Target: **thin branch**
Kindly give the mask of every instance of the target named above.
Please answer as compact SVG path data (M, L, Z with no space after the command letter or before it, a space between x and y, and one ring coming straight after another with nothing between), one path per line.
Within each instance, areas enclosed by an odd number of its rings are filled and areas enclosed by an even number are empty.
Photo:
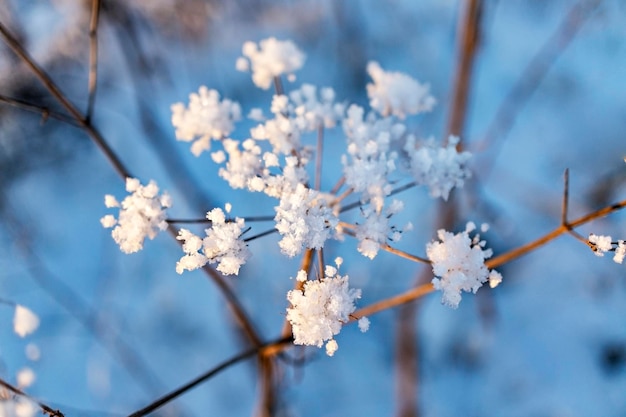
M391 253L401 257L415 262L427 264L431 264L431 261L425 258L420 257L403 251L398 249L394 248L387 244L384 244L379 247L384 250Z
M477 147L481 149L493 149L496 142L500 146L513 127L517 116L541 84L550 69L572 41L573 41L587 19L592 16L592 12L602 0L582 0L573 5L560 24L530 61L513 86L498 109L482 141ZM489 162L482 170L488 174L493 166L493 162ZM490 161L496 161L492 157Z
M336 194L339 190L345 183L346 179L345 180L345 176L342 176L337 182L334 186L330 192L330 194Z
M389 197L409 189L414 187L418 184L415 182L410 182L391 191L388 196ZM362 206L363 202L357 201L356 202L348 204L348 205L342 207L340 211L340 213L342 213L353 209Z
M564 187L562 205L561 224L565 225L568 223L569 197L569 169L566 169L564 173Z
M166 219L166 222L170 224L209 224L212 222L206 218L200 219ZM273 221L276 216L252 216L248 217L242 217L247 222L256 222ZM235 221L231 219L225 220L228 221Z
M45 107L26 102L26 101L2 95L0 95L0 101L17 108L35 113L41 114L42 118L42 124L46 122L48 118L53 118L68 124L75 126L80 126L72 117L59 113L53 111Z
M48 75L32 58L19 42L0 21L0 35L13 52L32 70L35 75L46 88L60 103L89 135L94 142L104 154L117 172L121 177L126 178L133 177L125 166L99 132L86 120L82 114L67 98L52 79Z
M315 190L319 191L321 186L322 166L323 149L324 133L324 127L323 122L320 122L318 126L317 145L316 163L315 178Z
M527 244L511 250L488 260L484 264L490 269L494 268L511 261L533 251L539 247L562 235L567 233L572 229L622 209L626 206L626 200L614 204L603 208L588 214L568 223L561 225L555 229L541 237Z
M273 228L252 236L245 239L244 240L246 243L265 236L272 234L277 232L277 229Z
M256 355L265 356L265 352L271 349L282 348L291 345L293 338L289 336L267 343L255 347L247 350L221 363L215 367L194 379L171 392L163 396L145 407L128 415L128 417L142 417L149 414L177 398L216 375L234 365L244 360L252 357Z
M476 52L480 41L480 30L482 11L482 4L481 0L468 0L464 17L460 23L461 29L458 34L459 38L459 55L457 69L455 74L454 87L451 104L452 106L448 122L447 132L445 140L451 135L462 136L467 110L467 104L471 82L471 79ZM461 146L460 142L457 146L457 149Z
M434 287L430 282L411 289L401 294L380 301L360 309L353 313L356 317L370 316L370 315L410 302L426 295L434 291ZM352 318L351 321L355 321Z
M96 94L98 73L97 69L98 63L98 40L97 36L99 19L100 5L100 0L92 0L92 6L89 32L90 42L88 93L88 104L85 119L89 124L93 116Z
M19 389L19 388L15 387L4 380L0 377L0 386L1 386L13 393L26 398L36 403L41 409L43 413L48 415L52 417L64 417L64 414L60 410L55 410L43 403L35 399Z
M284 95L284 91L281 79L279 76L274 76L273 79L275 91L276 95L281 96L279 95Z

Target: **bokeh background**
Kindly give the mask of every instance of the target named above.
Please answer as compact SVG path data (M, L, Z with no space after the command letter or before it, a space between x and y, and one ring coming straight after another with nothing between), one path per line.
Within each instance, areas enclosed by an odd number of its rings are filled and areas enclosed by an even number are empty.
M165 234L147 243L142 253L123 255L100 224L104 194L124 195L124 184L81 128L7 104L6 98L18 99L59 112L64 111L22 62L4 44L0 45L0 189L0 298L31 307L41 318L40 330L22 340L12 332L12 310L0 304L0 377L12 383L21 368L32 367L38 379L26 392L70 416L124 416L246 348L218 289L199 271L178 276L173 265L182 254L177 244ZM441 305L439 294L431 294L409 308L398 308L372 316L368 334L346 325L338 339L340 349L332 359L315 349L291 352L300 361L284 363L277 416L626 416L626 270L608 257L598 258L582 243L566 236L500 268L505 281L494 290L483 288L475 295L465 295L457 311ZM195 159L185 143L176 142L169 107L204 85L240 102L245 113L254 107L268 108L272 93L254 88L249 75L234 70L243 42L270 37L293 40L308 56L295 82L335 87L338 99L366 106L367 61L376 60L387 70L401 71L429 84L438 104L434 111L409 122L416 135L442 139L446 132L457 59L458 32L466 1L252 0L248 1L154 0L103 0L99 26L98 85L93 122L131 171L144 182L153 178L174 197L173 218L199 218L209 209L232 202L236 216L272 215L274 201L227 188L207 154ZM571 219L626 198L626 15L625 1L483 0L480 34L462 138L466 149L474 153L472 180L455 193L457 231L469 220L492 225L484 237L497 254L530 241L559 226L565 168L570 169L570 215ZM0 0L0 21L13 32L79 109L87 109L90 0ZM229 279L263 337L270 340L279 336L298 262L281 256L274 235L250 242L253 257L237 278ZM259 393L255 362L249 361L230 368L160 411L161 415L254 415ZM382 252L373 262L358 254L354 240L330 243L326 257L342 256L353 286L362 288L361 306L403 292L424 276L423 267ZM436 232L441 205L420 188L401 194L407 205L403 217L416 227L398 246L420 256ZM329 190L341 174L339 158L344 142L340 130L328 133L322 185ZM591 232L626 239L626 216L621 212L579 228L584 237ZM25 353L28 345L37 347L41 357L34 361ZM243 122L236 136L245 140L249 126ZM253 231L265 231L272 223L253 224Z

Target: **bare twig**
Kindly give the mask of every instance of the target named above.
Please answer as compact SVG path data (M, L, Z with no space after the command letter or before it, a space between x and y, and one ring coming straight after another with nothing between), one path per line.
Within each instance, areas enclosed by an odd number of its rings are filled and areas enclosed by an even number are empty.
M552 66L576 36L585 22L592 14L593 9L598 6L601 0L583 0L574 4L566 15L561 23L530 61L513 86L500 106L482 141L476 148L483 149L495 149L496 141L499 147L514 125L516 117L538 88ZM488 175L494 163L489 161L482 171ZM490 159L495 162L495 157Z
M280 348L284 346L290 345L293 339L290 337L283 337L283 338L251 348L221 363L217 366L208 371L173 391L165 395L143 408L130 414L128 417L141 417L149 414L177 398L231 366L256 355L265 356L265 352L272 349Z
M10 384L4 380L0 378L0 386L1 386L13 393L26 398L36 403L42 411L42 413L49 415L51 417L64 417L64 415L61 411L52 409L52 408L30 396L18 388Z
M48 118L53 118L68 124L75 126L79 126L79 124L71 117L61 113L55 112L45 107L26 102L26 101L2 95L0 95L0 102L3 102L14 107L29 111L35 113L41 114L42 118L42 124L46 122Z
M561 223L565 225L568 223L569 197L569 169L566 169L564 173L564 188L562 204Z
M315 183L315 189L319 191L321 186L322 166L323 152L324 130L324 126L323 122L320 122L318 128L316 158Z
M480 28L482 12L482 4L481 0L467 0L466 10L463 20L458 23L462 26L458 33L459 45L459 55L455 79L447 130L444 140L447 141L450 135L461 136L463 132L467 110L467 104L471 82L472 71L476 53L480 40ZM461 142L458 143L457 148L461 148Z
M518 247L486 261L485 264L488 268L492 269L509 262L526 254L535 250L539 247L564 234L569 233L572 229L622 209L626 206L626 200L622 201L595 211L570 222L561 225L555 229L539 238L525 245Z
M92 6L89 33L90 42L89 55L89 68L88 91L88 104L85 119L89 124L93 116L96 94L98 73L97 69L98 63L98 40L97 36L99 19L100 5L100 0L92 0Z

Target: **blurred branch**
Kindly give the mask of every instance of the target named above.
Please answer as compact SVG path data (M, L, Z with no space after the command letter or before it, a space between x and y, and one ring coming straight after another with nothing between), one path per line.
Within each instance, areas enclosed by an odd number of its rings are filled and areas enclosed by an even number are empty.
M18 108L35 113L41 114L42 118L42 124L46 122L48 118L53 118L68 124L75 126L80 126L73 118L67 115L60 113L55 112L45 107L30 103L19 99L13 98L0 94L0 101L12 106Z
M223 362L217 366L162 397L145 407L132 413L127 417L142 417L149 414L206 381L232 366L244 360L252 357L256 355L265 356L266 352L272 349L281 349L286 346L290 346L293 339L290 335L268 343L261 344L253 348L247 350Z
M43 414L46 414L52 417L64 417L64 415L61 411L52 409L52 408L30 396L16 387L15 387L4 380L0 378L0 386L1 386L13 393L26 398L36 403L42 411Z
M469 93L476 52L480 42L480 29L482 13L482 0L467 0L465 14L463 19L460 23L459 38L459 54L454 81L454 88L452 96L451 106L447 129L447 133L443 139L447 142L449 135L462 136L466 118ZM461 142L458 143L457 150L462 147Z
M88 94L88 104L85 118L88 124L90 122L93 116L95 101L97 86L98 70L97 72L98 60L98 40L97 36L100 7L100 0L92 0L92 6L90 23L89 36L90 40L89 67Z
M517 116L538 88L552 66L567 47L574 39L587 19L591 16L591 12L600 4L601 0L582 0L573 5L553 34L545 42L523 71L514 85L506 96L489 126L483 139L476 147L482 150L495 148L496 142L500 147L514 125ZM488 175L496 158L492 157L483 170Z

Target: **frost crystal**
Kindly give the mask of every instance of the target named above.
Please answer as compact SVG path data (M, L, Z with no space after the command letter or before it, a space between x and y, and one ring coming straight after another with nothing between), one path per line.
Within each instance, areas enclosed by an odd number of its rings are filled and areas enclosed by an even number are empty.
M464 151L459 153L456 148L460 138L452 136L449 138L448 145L444 147L438 147L432 138L424 143L420 146L416 146L416 142L414 137L410 136L407 140L405 148L409 156L411 169L413 175L418 184L428 186L430 194L433 198L441 197L447 201L451 189L455 187L463 187L465 179L471 177L471 172L464 166L471 157L471 153Z
M383 116L395 115L401 119L405 118L407 114L416 114L432 110L436 101L429 93L429 84L423 85L408 75L398 72L385 72L376 61L368 62L367 71L375 83L367 85L367 93L370 100L370 106L377 111Z
M282 252L291 257L300 253L304 247L314 249L319 249L323 247L326 240L331 237L338 223L338 219L331 210L323 194L305 187L304 185L298 184L292 193L284 193L276 210L276 228L283 237L279 243Z
M494 271L489 271L483 262L492 255L491 249L483 249L486 241L481 241L479 235L470 238L469 234L475 227L472 223L468 223L466 230L460 233L454 234L442 229L438 231L438 241L429 242L426 249L427 255L432 264L433 271L436 277L432 281L435 289L443 291L442 302L455 309L461 300L461 291L470 291L474 293L489 279L491 285L495 286L502 278L500 274Z
M176 139L187 142L194 141L191 147L191 152L198 157L202 152L210 149L210 139L218 140L227 137L234 128L234 123L241 119L241 109L239 104L228 99L220 100L220 94L215 90L210 90L203 85L197 93L190 94L189 108L185 108L184 103L177 103L171 106L172 114L172 123L176 130Z
M227 221L224 213L219 207L207 213L207 217L212 223L211 228L205 230L206 236L203 240L186 229L180 229L177 239L184 241L183 248L185 255L177 262L176 272L180 274L185 270L193 270L201 267L208 263L218 263L217 270L226 275L237 275L241 266L245 263L250 256L247 246L241 238L245 225L244 219L236 217L234 221Z
M604 252L614 251L613 261L617 263L622 264L626 255L626 243L622 240L618 240L617 243L613 243L612 237L610 236L590 234L588 240L590 246L594 252L598 256L604 256Z
M16 305L13 322L14 331L21 337L25 337L27 335L33 332L38 328L39 324L39 319L37 315L29 309L23 306L18 304Z
M293 73L301 68L305 60L305 56L297 47L294 43L288 40L284 41L280 41L275 38L271 37L260 41L258 45L252 41L245 42L242 49L242 53L245 58L237 60L236 66L238 70L246 71L250 68L252 72L252 78L255 85L263 89L268 89L271 85L274 78L286 74L293 77ZM246 57L249 61L249 65L245 61Z
M300 345L313 345L321 347L326 340L327 355L332 356L338 347L333 337L339 333L343 324L347 323L356 308L354 302L361 296L361 291L357 289L349 289L349 276L333 275L335 276L327 276L322 280L310 280L305 282L303 290L294 289L288 292L287 298L291 305L287 310L287 320L291 323L294 337L294 343Z
M154 181L150 181L148 185L142 186L137 178L126 178L126 189L130 194L119 204L113 196L105 195L105 203L109 208L120 207L118 220L111 215L104 216L100 221L106 229L115 226L112 232L112 237L124 253L133 253L143 249L143 242L146 237L153 239L159 230L165 230L167 226L165 209L171 206L171 197L166 193L159 195L159 189Z
M410 223L406 225L402 230L390 224L391 217L402 210L403 206L402 202L398 200L393 200L390 206L382 212L378 212L370 207L363 208L361 212L365 220L362 224L357 224L356 237L359 242L358 251L365 256L372 259L376 256L382 245L386 245L388 241L396 242L400 240L403 232L412 228Z

